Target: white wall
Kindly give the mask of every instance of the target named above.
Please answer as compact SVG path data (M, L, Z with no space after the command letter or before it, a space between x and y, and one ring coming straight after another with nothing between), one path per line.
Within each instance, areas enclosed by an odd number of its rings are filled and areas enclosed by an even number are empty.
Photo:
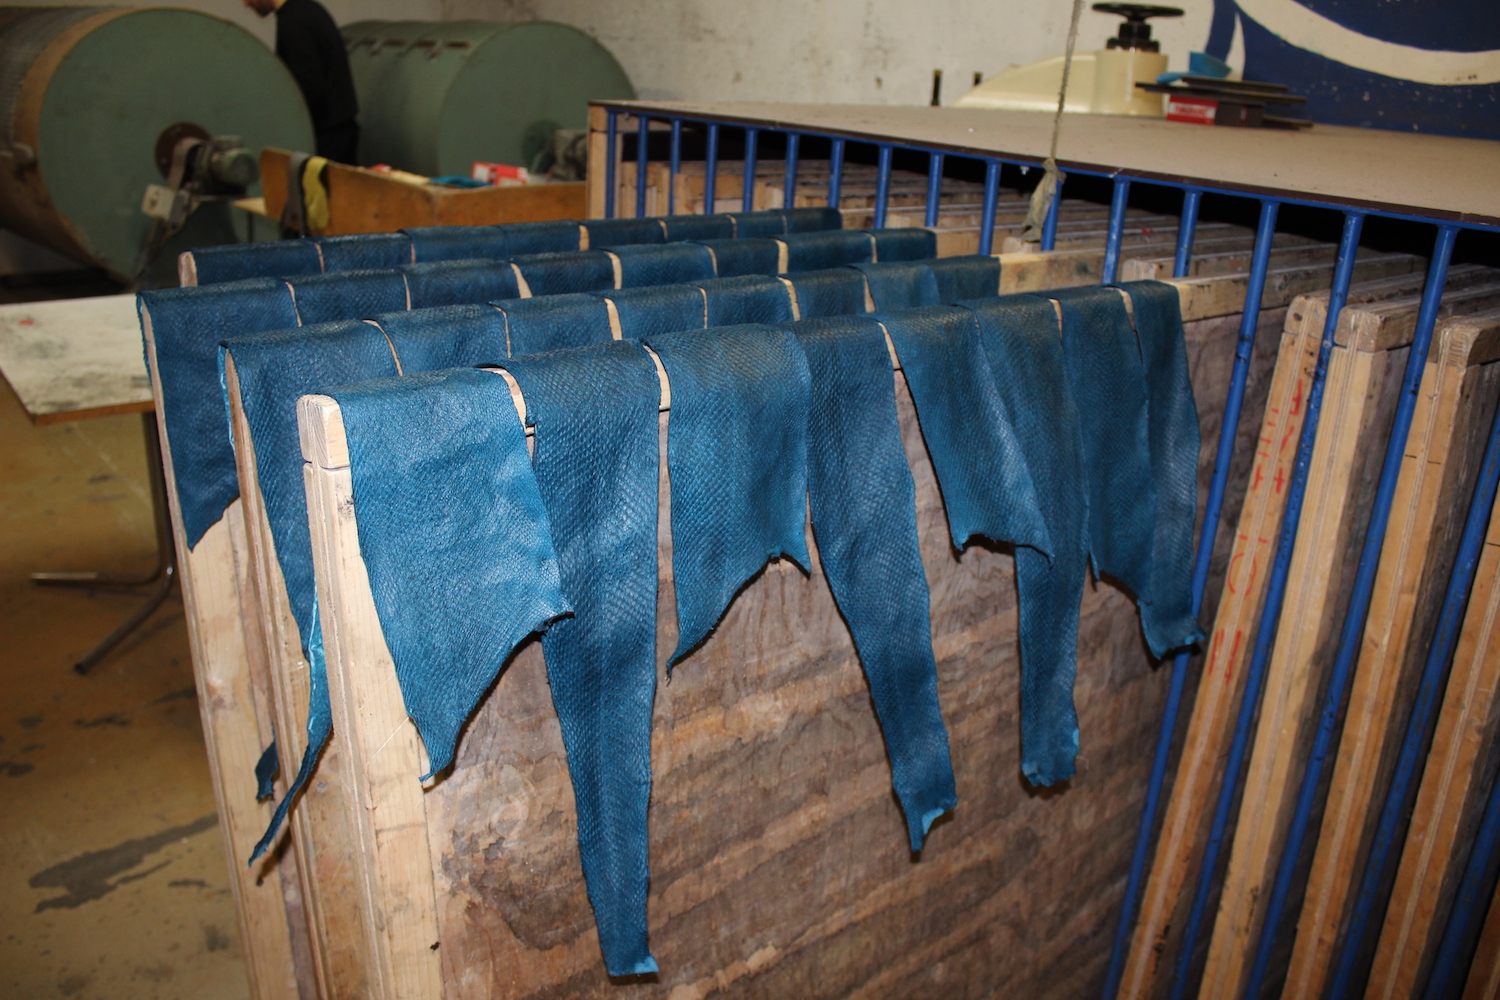
M445 17L503 20L546 19L574 25L594 34L621 61L642 97L650 99L753 100L910 104L928 103L933 69L943 69L945 104L969 90L975 70L986 74L1063 53L1072 0L637 0L441 0ZM1206 40L1211 7L1209 0L1185 0L1186 17L1156 22L1153 30L1176 68L1185 68L1187 54ZM1098 49L1115 31L1120 19L1084 10L1077 48Z

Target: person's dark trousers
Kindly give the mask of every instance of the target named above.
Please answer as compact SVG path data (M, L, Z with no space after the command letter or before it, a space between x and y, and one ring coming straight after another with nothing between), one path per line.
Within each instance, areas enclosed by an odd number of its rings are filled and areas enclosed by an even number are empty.
M316 151L318 155L335 162L353 165L357 164L357 153L359 128L356 122L351 122L316 133Z

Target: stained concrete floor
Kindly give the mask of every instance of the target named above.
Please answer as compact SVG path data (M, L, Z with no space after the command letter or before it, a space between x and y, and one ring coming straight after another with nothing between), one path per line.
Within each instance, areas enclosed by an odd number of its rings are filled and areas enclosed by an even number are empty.
M0 381L0 804L0 995L9 997L144 998L238 998L249 994L203 743L181 602L175 595L126 643L85 678L74 673L70 665L136 605L137 595L37 588L27 578L36 569L137 571L151 566L154 548L140 418L124 416L38 428L31 426L10 388Z

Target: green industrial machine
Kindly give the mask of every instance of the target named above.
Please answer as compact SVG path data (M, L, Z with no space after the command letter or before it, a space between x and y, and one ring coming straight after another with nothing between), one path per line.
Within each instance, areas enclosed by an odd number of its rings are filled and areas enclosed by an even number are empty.
M511 24L476 21L432 22L365 21L343 27L359 104L360 158L364 165L380 163L430 176L470 173L474 160L528 166L550 143L558 128L584 129L589 99L629 99L635 94L626 74L610 53L586 33L564 25L539 21Z
M97 7L31 8L0 8L0 225L133 282L149 261L170 261L176 248L244 239L245 221L234 219L227 197L253 188L259 151L263 145L310 151L314 138L306 107L292 77L262 42L232 23L188 10Z

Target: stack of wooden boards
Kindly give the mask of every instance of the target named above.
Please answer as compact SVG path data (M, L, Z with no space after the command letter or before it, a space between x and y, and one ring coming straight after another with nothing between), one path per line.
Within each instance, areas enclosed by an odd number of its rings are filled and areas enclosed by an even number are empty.
M1032 796L1015 779L1015 590L1007 554L973 549L959 562L947 543L942 506L900 374L897 405L916 482L923 558L932 590L934 635L963 805L917 865L907 860L878 738L847 634L823 584L774 568L743 592L718 632L657 703L652 919L668 984L699 994L732 987L798 993L984 986L1037 994L1091 990L1102 976L1107 932L1129 848L1118 827L1136 813L1165 678L1149 669L1126 595L1104 586L1086 596L1080 642L1079 708L1085 741L1082 771L1064 795ZM411 778L427 769L401 704L359 556L338 410L327 400L303 403L303 444L338 734L294 818L293 837L273 870L242 867L269 809L253 800L249 775L260 747L280 735L283 775L295 767L307 711L306 668L256 486L255 451L235 410L241 497L189 552L173 496L196 670L257 995L492 995L498 988L525 995L608 993L575 855L571 794L537 648L523 650L471 724L454 771L424 794ZM1247 280L1249 238L1234 232L1179 283L1204 442L1199 478L1208 478ZM1331 281L1329 248L1292 240L1276 246L1259 325L1266 332L1303 322L1291 296ZM1000 292L1097 281L1103 229L1080 253L1001 255ZM1268 394L1275 395L1273 336L1257 338L1238 453L1249 456ZM1169 264L1171 242L1148 241L1125 248L1124 277L1158 277ZM1355 270L1361 281L1415 274L1416 257L1367 255ZM658 648L670 650L676 622L668 602L659 609ZM1240 497L1257 471L1243 460L1231 471L1230 497ZM663 574L671 574L671 542L664 534L658 554ZM1056 872L1069 871L1077 892L1057 893Z
M1258 623L1328 307L1327 293L1298 295L1287 316L1243 500L1225 510L1233 530L1218 555L1227 573L1222 587L1209 589L1202 621L1212 629L1120 992L1127 997L1155 996L1185 966L1205 997L1242 995L1308 755L1373 498L1378 470L1416 323L1423 278L1414 273L1353 284L1336 330L1299 529L1250 749L1236 824L1224 841L1228 861L1216 914L1196 956L1179 956L1182 929L1200 870ZM1302 858L1290 900L1306 900L1282 920L1266 982L1283 983L1284 996L1316 996L1326 991L1390 777L1453 561L1500 388L1500 274L1466 265L1450 272L1397 486L1318 838ZM1496 560L1487 549L1475 585L1370 975L1368 996L1409 996L1424 983L1497 763Z

